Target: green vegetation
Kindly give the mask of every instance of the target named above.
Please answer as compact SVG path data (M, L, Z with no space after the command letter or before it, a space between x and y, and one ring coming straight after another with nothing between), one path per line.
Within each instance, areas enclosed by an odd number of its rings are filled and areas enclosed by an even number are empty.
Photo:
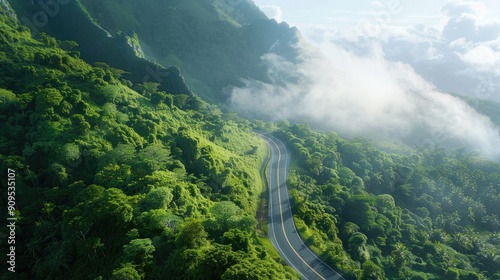
M304 240L330 264L349 278L356 279L500 279L499 261L500 251L500 209L497 204L500 199L500 165L474 156L463 151L448 152L441 150L430 151L422 150L406 154L383 152L367 140L357 139L347 141L332 133L317 132L304 125L281 123L274 134L286 142L293 155L296 167L289 176L296 226Z
M17 225L16 236L16 273L5 275L6 279L26 278L47 279L256 279L262 277L270 279L296 279L297 275L284 268L279 259L271 257L266 247L259 244L255 235L257 202L263 187L260 169L268 147L253 133L249 122L221 112L217 107L207 104L194 94L162 92L158 83L144 82L133 86L122 78L123 71L111 67L104 63L86 64L72 48L77 44L70 41L60 41L41 32L33 39L28 28L0 13L0 22L4 23L0 31L0 169L5 171L9 168L16 170ZM185 88L181 74L177 72L168 82ZM7 243L2 241L0 251L7 252ZM6 254L2 254L2 263L6 265ZM2 191L2 200L7 199L6 191Z

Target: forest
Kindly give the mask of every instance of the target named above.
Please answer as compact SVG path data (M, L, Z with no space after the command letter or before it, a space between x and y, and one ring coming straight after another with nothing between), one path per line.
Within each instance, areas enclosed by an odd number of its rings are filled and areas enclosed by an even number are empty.
M0 30L0 162L2 170L13 169L16 173L16 273L1 274L3 279L261 279L297 279L296 273L284 265L255 231L256 223L257 199L263 189L261 167L267 152L265 145L253 132L250 123L203 101L194 94L168 93L158 90L159 83L149 82L135 85L120 77L124 72L99 62L92 66L80 60L73 41L60 41L43 33L32 39L29 29L10 18L0 15L4 25ZM2 205L7 205L7 188L2 188ZM6 254L2 254L2 268L6 270ZM6 252L8 244L2 241L0 251ZM2 210L2 220L7 213Z
M14 17L7 15L0 4L0 169L16 171L16 273L1 273L1 279L298 279L299 275L279 256L266 237L266 177L264 172L269 150L255 131L265 131L285 142L293 157L288 183L296 227L304 240L319 256L348 279L500 279L500 164L483 159L468 151L416 148L359 139L344 139L335 133L316 130L305 124L275 123L243 119L203 100L190 90L178 68L169 68L172 75L162 84L153 80L140 82L127 80L128 73L102 62L88 63L81 59L77 42L57 39L41 32L34 35ZM2 209L0 219L7 220L7 180L2 177ZM7 255L1 253L2 269L7 270ZM8 252L9 244L0 242L0 252ZM0 235L9 235L8 228L1 228Z
M303 239L331 265L335 267L349 279L500 279L500 206L500 165L463 150L456 151L416 149L389 144L382 145L365 139L346 140L331 132L314 131L307 124L291 124L284 122L277 126L275 135L286 142L293 155L292 170L288 179L296 225Z

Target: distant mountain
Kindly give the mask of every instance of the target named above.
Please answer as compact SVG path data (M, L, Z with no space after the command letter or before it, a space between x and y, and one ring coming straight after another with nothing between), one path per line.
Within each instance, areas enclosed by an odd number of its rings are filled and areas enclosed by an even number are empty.
M118 1L77 0L61 1L9 1L23 23L29 26L33 33L45 32L59 39L76 41L79 45L78 49L85 60L91 62L105 62L110 65L131 72L126 77L136 84L145 81L162 82L165 77L164 68L151 62L167 67L176 65L180 68L192 90L207 100L220 103L226 100L228 93L223 92L225 88L232 85L241 85L240 79L249 78L266 81L266 67L261 62L261 56L266 53L273 52L291 59L297 56L293 47L297 39L297 29L291 28L285 23L280 24L267 18L251 0L161 0L139 1L126 0Z
M478 99L479 98L473 98L461 96L459 96L463 99L471 106L477 110L479 112L487 116L491 119L493 123L499 127L500 127L500 103L495 101Z

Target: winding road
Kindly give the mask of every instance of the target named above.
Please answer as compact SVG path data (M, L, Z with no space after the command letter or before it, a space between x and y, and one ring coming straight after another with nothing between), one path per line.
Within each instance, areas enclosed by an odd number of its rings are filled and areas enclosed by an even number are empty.
M286 183L287 179L290 156L284 144L273 136L260 134L260 137L266 141L271 151L271 155L268 167L269 201L268 223L269 237L273 245L290 266L300 273L303 279L316 280L314 279L329 280L345 279L325 263L306 246L300 237L296 229L291 211L290 200Z

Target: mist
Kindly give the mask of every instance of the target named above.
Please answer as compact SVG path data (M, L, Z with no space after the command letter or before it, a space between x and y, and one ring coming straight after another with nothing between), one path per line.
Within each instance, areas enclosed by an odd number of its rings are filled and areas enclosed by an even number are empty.
M420 76L409 64L385 60L382 48L376 44L369 46L369 51L361 56L331 42L315 48L302 41L296 47L301 55L298 63L293 63L275 54L270 53L263 56L262 61L268 68L269 83L253 80L243 80L245 86L231 89L231 105L238 111L245 114L274 121L287 120L294 122L307 122L317 128L332 130L345 137L362 137L397 141L414 146L425 146L429 148L464 148L496 161L500 161L500 139L499 130L488 117L482 115L457 97L441 92L433 85Z

